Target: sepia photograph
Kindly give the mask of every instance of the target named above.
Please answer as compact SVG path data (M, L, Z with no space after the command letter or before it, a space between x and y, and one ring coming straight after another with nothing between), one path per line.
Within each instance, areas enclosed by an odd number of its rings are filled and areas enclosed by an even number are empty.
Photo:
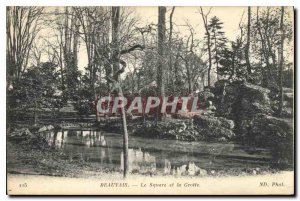
M14 6L6 6L6 159L7 195L295 195L295 125L294 80L295 76L294 39L294 7L282 6L248 6L240 7L206 6Z

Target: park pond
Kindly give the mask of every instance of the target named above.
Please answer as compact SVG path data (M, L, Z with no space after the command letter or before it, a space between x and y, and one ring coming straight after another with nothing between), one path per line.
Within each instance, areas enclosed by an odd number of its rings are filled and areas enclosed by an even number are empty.
M193 141L193 142L174 140L148 139L142 137L130 136L129 143L129 167L131 172L137 172L141 173L152 172L157 172L165 174L181 174L189 168L189 174L194 174L193 171L197 171L197 167L206 171L214 171L227 170L236 168L253 169L268 168L271 164L271 155L270 150L266 149L249 147L229 142L205 142ZM59 131L53 131L44 133L46 139L49 146L67 155L70 160L77 159L90 163L94 163L100 166L110 168L117 170L122 170L123 164L123 140L122 135L118 134L89 130L61 130ZM192 171L191 166L194 167Z

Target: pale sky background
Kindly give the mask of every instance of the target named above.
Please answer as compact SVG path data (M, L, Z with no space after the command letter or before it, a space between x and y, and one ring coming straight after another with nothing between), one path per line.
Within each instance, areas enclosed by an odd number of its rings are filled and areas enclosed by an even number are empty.
M208 21L212 16L217 16L223 23L223 31L225 32L225 36L230 40L235 40L240 33L239 24L241 21L246 23L247 17L247 7L223 7L202 7L205 14L212 8L210 13L208 17ZM180 36L187 37L190 33L189 29L185 26L175 26L178 25L186 25L187 21L193 28L195 33L195 38L200 40L204 38L205 30L201 14L199 12L200 7L185 7L177 6L174 13L173 18L174 27L174 32L179 32ZM131 10L135 10L132 14L139 20L137 26L142 27L149 24L157 24L158 20L158 6L154 7L130 7ZM83 71L85 66L87 66L87 56L84 43L82 40L80 44L78 56L78 64L79 70ZM166 20L166 27L169 28L169 17L172 7L167 7ZM46 36L47 34L50 38L53 34L50 29L44 29L40 35ZM55 7L47 7L46 9L50 11L55 9ZM288 9L292 12L294 8L290 7L286 9ZM130 64L127 65L130 67Z
M246 20L246 15L247 7L213 7L209 15L209 17L217 16L224 24L224 29L226 37L231 40L235 39L239 33L239 24L244 11L245 13L242 19ZM199 7L176 7L174 12L173 19L173 23L177 25L185 25L187 21L191 24L195 31L195 37L200 40L204 35L205 31L203 23L202 18L199 12ZM138 23L142 26L149 24L157 24L158 20L158 7L132 7L135 11L135 15L140 19ZM81 45L80 55L78 63L80 71L81 69L82 71L87 64L87 57L83 45ZM174 26L174 30L179 31L184 37L188 32L186 27L178 27ZM166 23L167 29L169 26L169 17L172 7L167 7L166 19ZM204 14L211 8L209 7L203 7Z
M226 36L230 39L234 39L237 34L239 30L238 25L241 19L243 12L247 10L247 7L213 7L210 13L209 18L216 16L224 23L224 30L226 30ZM196 33L199 37L203 37L205 32L203 23L202 18L199 12L199 7L176 7L174 13L173 18L173 22L178 25L184 25L187 20L194 28ZM158 7L137 7L135 8L137 15L141 16L141 21L145 22L145 24L149 23L153 23L157 24L158 18ZM171 7L167 7L166 20L168 22L169 20L169 15L171 11ZM209 11L210 7L203 7L204 14ZM170 24L166 23L167 27ZM178 30L182 32L184 30ZM175 29L178 27L174 27Z

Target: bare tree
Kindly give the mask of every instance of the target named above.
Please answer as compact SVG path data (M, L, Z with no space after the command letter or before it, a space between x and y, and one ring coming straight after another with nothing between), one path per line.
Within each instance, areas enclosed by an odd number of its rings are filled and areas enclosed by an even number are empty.
M123 94L121 86L119 81L120 77L119 77L122 72L124 72L124 68L126 67L126 63L122 61L122 69L120 69L120 56L119 37L119 33L120 11L120 7L112 7L112 14L111 18L112 24L112 58L113 74L113 78L112 82L114 86L119 93L119 97L123 97ZM122 107L121 108L122 117L123 131L123 162L124 160L123 175L125 179L128 175L129 171L128 154L128 133L127 128L126 115L124 106Z
M249 75L251 74L251 66L249 57L250 41L251 24L251 8L252 7L248 6L248 16L247 31L247 41L245 49L245 55L247 67L248 76Z
M112 84L114 89L118 90L119 96L120 98L124 97L120 81L120 76L124 71L126 67L126 62L124 61L120 58L121 56L137 49L141 49L145 48L143 46L138 44L132 46L127 49L124 49L120 50L120 42L121 38L120 37L121 33L120 28L121 24L120 23L120 7L112 7L112 14L111 18L112 26L112 39L111 43L112 48L111 55L111 60L113 71L113 75L112 77L108 76L108 78ZM128 175L129 171L128 152L128 133L127 128L126 113L124 105L121 108L122 117L123 133L123 150L124 167L123 175L125 179ZM120 65L121 63L122 67L120 69ZM129 25L128 29L131 27Z
M34 40L41 29L40 23L43 9L43 7L22 7L17 6L13 7L6 7L6 32L7 40L6 38L7 48L6 55L7 61L7 65L8 85L13 84L18 82L22 74L25 70L27 66L29 57L30 51L32 47Z
M174 90L174 79L173 79L172 58L173 53L172 50L172 44L173 28L173 17L175 9L175 6L173 6L169 17L169 36L168 45L169 57L168 61L169 71L168 76L167 83L171 82L172 84L173 92Z
M208 15L209 15L212 8L210 8L208 12L205 15L201 6L200 9L200 14L201 14L204 25L205 31L206 31L207 41L208 54L209 58L208 60L209 62L209 67L207 72L208 74L207 83L208 87L210 87L211 81L210 80L212 64L211 47L211 38L208 25Z
M285 37L284 24L283 26L284 20L283 21L284 15L284 8L282 5L281 10L280 26L281 38L279 50L279 74L278 78L279 88L279 104L278 113L280 114L282 113L283 105L283 72L283 68L284 56L283 58L284 44Z
M157 94L159 94L163 99L165 95L165 71L164 66L165 60L164 61L165 51L165 38L166 38L165 34L166 30L165 19L166 11L166 7L160 7L162 6L158 7L158 32L157 51L157 58L158 56L157 63ZM158 124L158 120L162 120L162 118L163 114L160 114L159 110L157 110L157 121L156 121Z
M165 82L164 80L165 78L164 73L165 75L164 66L164 58L165 52L164 48L165 44L165 34L166 30L165 21L166 7L158 7L158 50L157 71L157 85L159 94L163 97L165 96L165 85L164 87Z
M107 51L109 44L109 33L110 33L109 29L110 27L108 22L109 20L109 11L104 8L94 7L74 7L75 13L78 19L79 23L81 29L76 31L80 33L85 44L88 62L87 67L89 74L89 83L95 97L96 99L96 91L95 84L97 80L96 76L97 72L101 71L101 65L109 65L108 59L109 59L108 51Z
M191 73L190 64L193 59L194 53L193 48L195 47L194 40L194 31L192 27L189 23L186 23L188 28L189 28L190 34L186 42L184 53L184 57L183 55L180 55L181 59L184 61L186 70L188 85L188 92L191 93L192 91L192 77Z
M275 67L277 66L276 55L278 39L276 36L278 33L280 28L277 25L280 24L276 22L278 16L274 15L273 17L272 15L270 6L260 12L258 11L260 11L259 7L257 7L256 18L256 27L261 44L260 52L266 65L266 72L264 72L263 86L267 87L271 87L270 86L275 84L276 80L274 78L276 75L276 69ZM273 24L273 26L270 25Z

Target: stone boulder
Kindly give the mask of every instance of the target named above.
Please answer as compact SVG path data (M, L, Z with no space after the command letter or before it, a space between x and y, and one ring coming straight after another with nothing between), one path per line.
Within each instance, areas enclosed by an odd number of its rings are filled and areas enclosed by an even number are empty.
M13 132L9 133L8 134L9 138L13 138L26 137L31 137L32 135L32 134L29 130L28 128L22 128L20 129L15 129Z
M156 121L150 122L152 121L147 121L144 123L135 125L135 128L130 128L131 132L132 130L133 135L153 138L166 139L172 139L181 140L192 141L201 140L202 138L198 131L194 128L193 119L170 119L172 118L162 121L158 122L156 126Z
M256 117L257 113L268 115L274 114L271 108L271 102L269 96L270 90L256 85L241 81L229 82L224 81L220 81L215 84L214 91L216 95L216 100L215 100L217 108L217 115L230 119L234 120L235 126L236 124L235 131L238 137L243 137L248 131L251 127L252 122Z
M278 137L284 137L282 138L292 137L291 133L292 135L293 128L287 121L283 119L270 116L263 114L257 114L256 117L253 122L253 127L252 132L256 133L261 132L266 132L265 135L268 136L276 135ZM264 128L266 129L261 129Z
M246 136L248 143L254 146L267 147L271 148L274 159L276 162L285 163L291 163L293 160L293 147L294 147L293 143L294 139L293 132L293 122L290 122L286 119L278 118L271 116L263 114L257 114L253 121L250 123L247 135Z
M46 125L48 126L43 126L40 128L39 128L38 132L43 132L50 131L54 129L54 126L50 125Z
M228 83L230 82L224 80L220 80L215 83L215 86L212 90L215 96L214 100L216 107L216 115L218 116L222 116L227 118L231 118L234 117L233 111L234 105L238 100L239 96L238 89L238 84L234 83Z
M128 130L134 135L139 136L156 138L163 139L171 139L191 141L205 140L218 140L225 141L229 139L232 139L235 135L233 131L234 127L234 122L225 118L221 117L207 116L198 114L193 116L193 118L181 119L172 119L172 118L161 121L157 123L157 125L155 121L147 121L142 124L132 124L128 126Z
M294 92L292 88L284 88L283 90L283 94L284 106L287 108L293 108L294 104Z
M224 127L229 129L233 129L234 127L234 122L223 117L215 117L211 116L197 115L198 116L194 116L194 121L198 126L207 127Z
M258 113L270 114L272 113L269 96L267 95L271 92L268 89L252 84L245 82L240 81L236 81L231 83L227 81L220 81L215 84L215 88L213 90L215 94L215 100L217 108L217 115L225 117L231 119L243 118L247 119L252 117Z
M202 105L205 107L208 107L212 105L211 102L214 98L214 94L212 92L208 91L202 91L198 93L198 97L201 104Z
M291 102L293 102L294 96L293 92L285 92L283 95L284 100Z
M186 165L183 165L179 167L176 168L176 175L179 176L197 176L195 175L203 176L207 176L207 171L204 169L202 169L196 165L195 164L194 162L190 162Z
M194 116L194 123L197 127L198 128L198 132L206 139L217 139L221 138L232 139L235 135L233 131L234 126L234 122L225 118L221 117L206 116L202 115L203 116Z
M31 133L28 128L23 128L19 129L15 129L13 132L9 133L8 134L8 140L18 144L18 145L30 150L35 149L43 150L49 148L49 147L48 143L44 137L35 133Z
M268 96L269 92L271 91L267 89L259 86L247 83L243 83L239 88L240 97L241 101L241 107L242 111L239 112L243 112L248 114L246 115L250 115L253 116L258 113L270 114L272 113L270 100Z
M293 124L291 118L293 114L292 101L293 103L293 90L289 89L284 89L284 101L283 116L288 117L289 118L285 119L274 117L276 109L274 106L278 106L278 102L276 102L276 91L267 89L259 86L242 81L237 81L231 82L222 80L215 83L215 87L213 91L215 95L215 101L217 109L216 115L221 116L227 119L232 119L235 124L236 139L242 140L248 145L254 148L257 147L267 147L271 148L274 160L279 163L287 163L291 164L293 160ZM214 126L218 127L221 123L210 123L210 128ZM201 119L200 123L205 125Z

